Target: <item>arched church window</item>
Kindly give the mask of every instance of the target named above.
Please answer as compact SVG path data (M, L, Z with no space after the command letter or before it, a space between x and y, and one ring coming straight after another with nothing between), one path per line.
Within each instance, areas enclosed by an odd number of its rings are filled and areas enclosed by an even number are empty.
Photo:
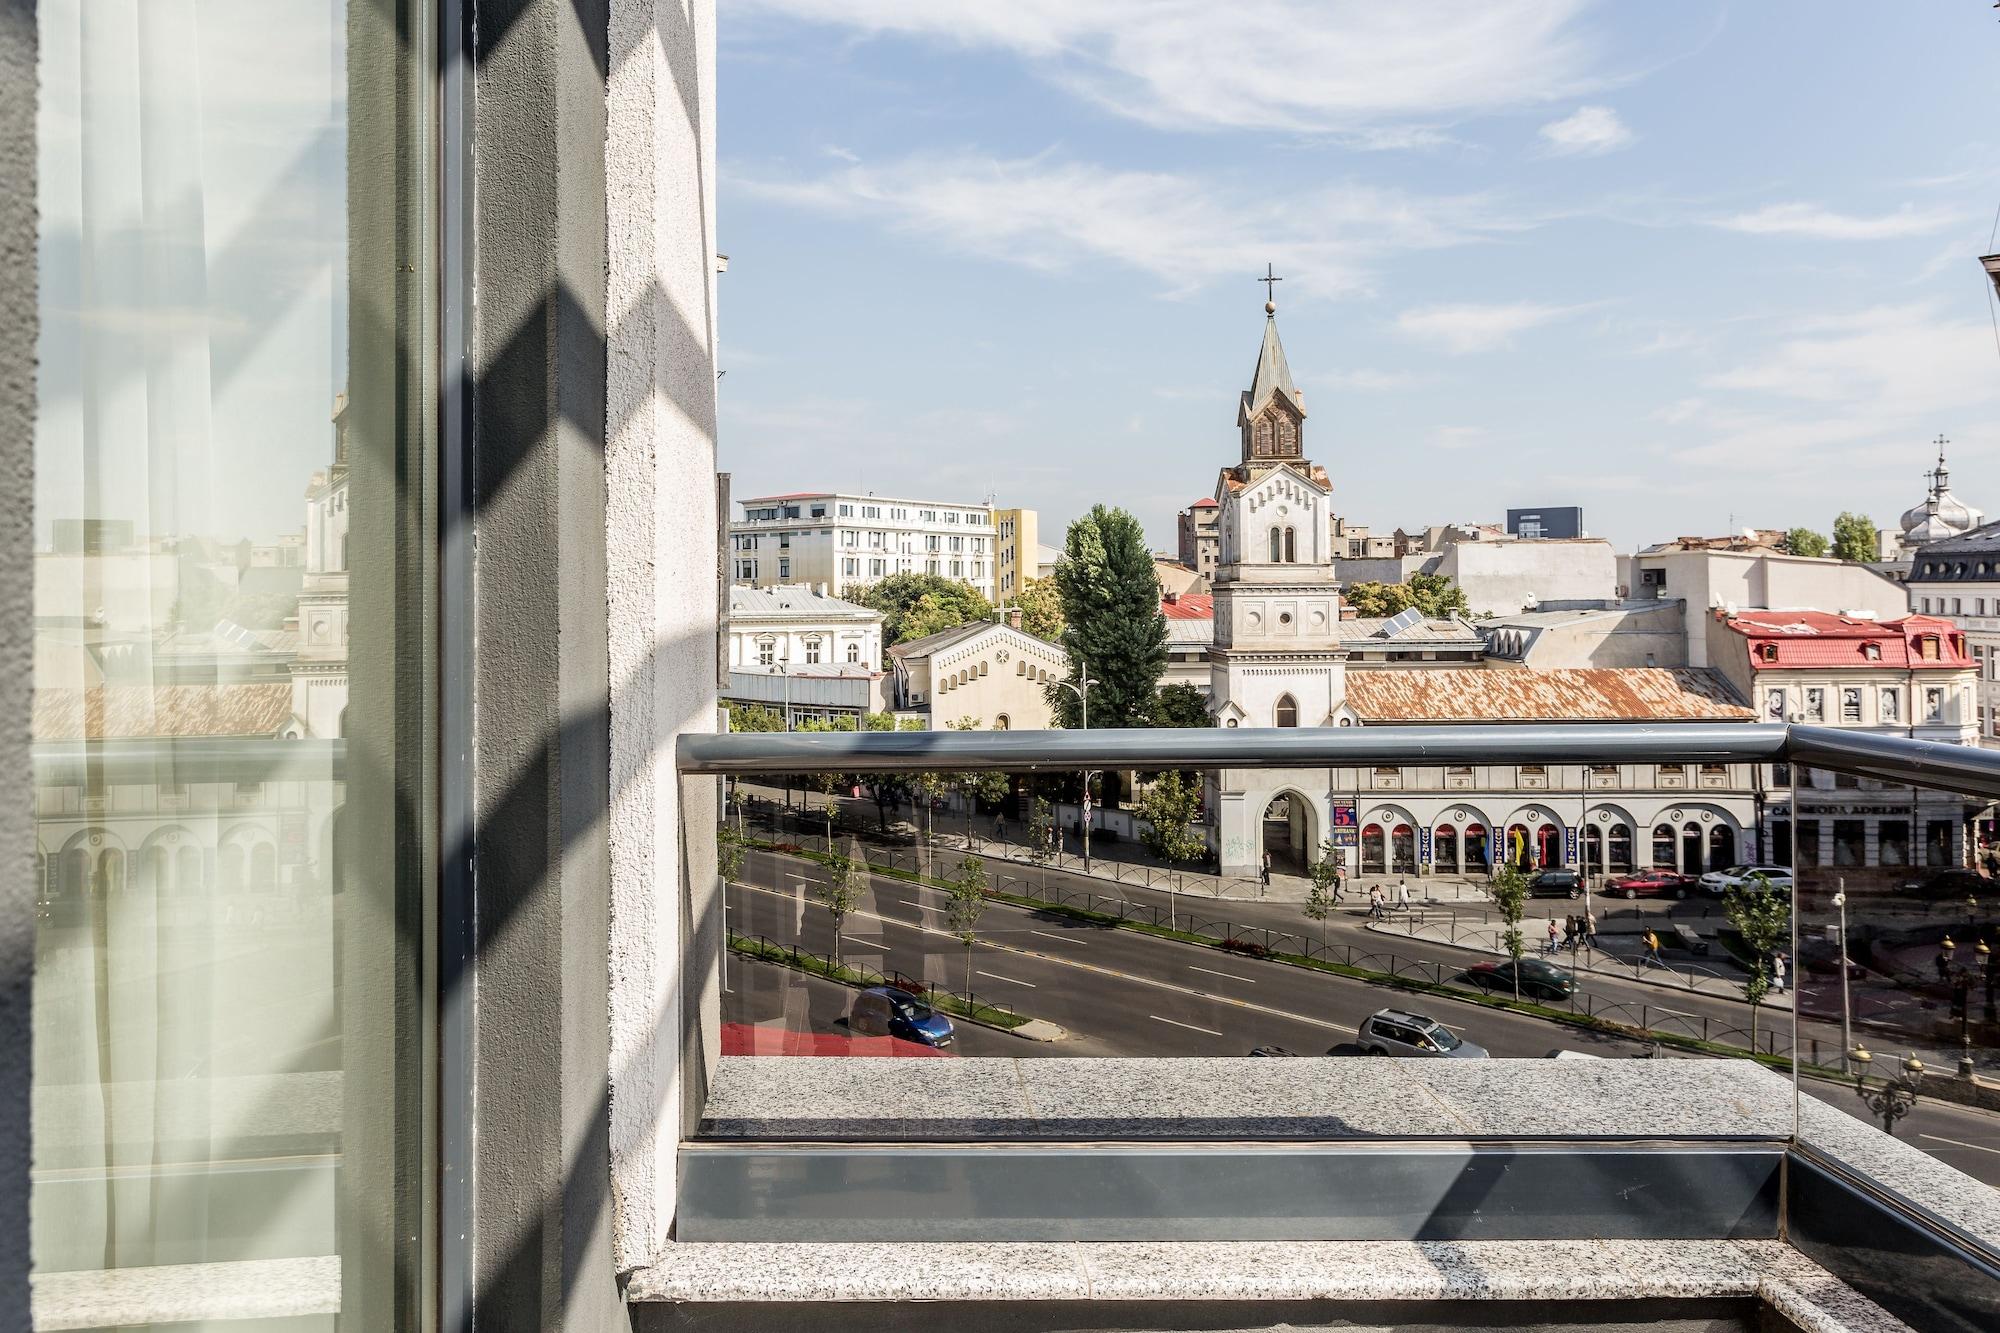
M1287 527L1284 531L1284 558L1286 563L1297 563L1296 538L1295 528Z
M1275 725L1280 728L1295 728L1298 724L1297 718L1298 712L1295 700L1291 696L1287 695L1280 698L1275 709Z
M1269 532L1270 558L1270 563L1279 563L1282 559L1282 531L1274 526Z

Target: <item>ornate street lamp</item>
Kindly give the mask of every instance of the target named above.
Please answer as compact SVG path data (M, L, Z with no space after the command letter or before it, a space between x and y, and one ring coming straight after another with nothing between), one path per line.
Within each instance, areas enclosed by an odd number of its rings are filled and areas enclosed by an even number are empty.
M1870 1087L1868 1073L1873 1057L1864 1047L1856 1046L1849 1054L1850 1066L1856 1070L1855 1079L1857 1094L1881 1120L1884 1132L1893 1135L1895 1122L1913 1110L1925 1068L1920 1059L1911 1052L1901 1063L1900 1071L1891 1078L1884 1079L1879 1087Z

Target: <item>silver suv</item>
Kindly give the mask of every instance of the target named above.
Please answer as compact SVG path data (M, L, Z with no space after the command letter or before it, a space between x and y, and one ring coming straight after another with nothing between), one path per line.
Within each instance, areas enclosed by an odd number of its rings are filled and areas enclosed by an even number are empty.
M1358 1031L1359 1045L1367 1055L1430 1058L1487 1058L1489 1054L1483 1047L1463 1040L1439 1022L1425 1015L1385 1008L1364 1020Z

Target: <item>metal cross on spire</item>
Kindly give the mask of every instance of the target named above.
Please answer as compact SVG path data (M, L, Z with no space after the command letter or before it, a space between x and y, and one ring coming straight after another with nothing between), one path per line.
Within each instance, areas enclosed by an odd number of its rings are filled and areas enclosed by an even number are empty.
M1267 262L1267 276L1256 280L1267 285L1267 301L1266 306L1267 314L1275 313L1274 287L1275 283L1284 279L1275 275L1274 266Z

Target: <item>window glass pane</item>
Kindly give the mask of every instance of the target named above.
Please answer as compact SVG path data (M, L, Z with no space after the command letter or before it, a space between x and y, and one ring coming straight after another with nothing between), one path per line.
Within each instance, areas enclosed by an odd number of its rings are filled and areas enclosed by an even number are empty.
M85 1305L36 1311L44 1327L242 1318L262 1328L409 1328L425 1306L428 999L417 968L431 896L429 625L434 537L423 529L431 372L426 98L404 89L424 67L428 20L397 33L384 7L333 0L47 0L39 6L39 374L36 440L34 773L41 878L35 979L33 1260L38 1276L129 1269L116 1318L88 1304L91 1282L65 1284ZM225 1264L272 1260L251 1288Z

